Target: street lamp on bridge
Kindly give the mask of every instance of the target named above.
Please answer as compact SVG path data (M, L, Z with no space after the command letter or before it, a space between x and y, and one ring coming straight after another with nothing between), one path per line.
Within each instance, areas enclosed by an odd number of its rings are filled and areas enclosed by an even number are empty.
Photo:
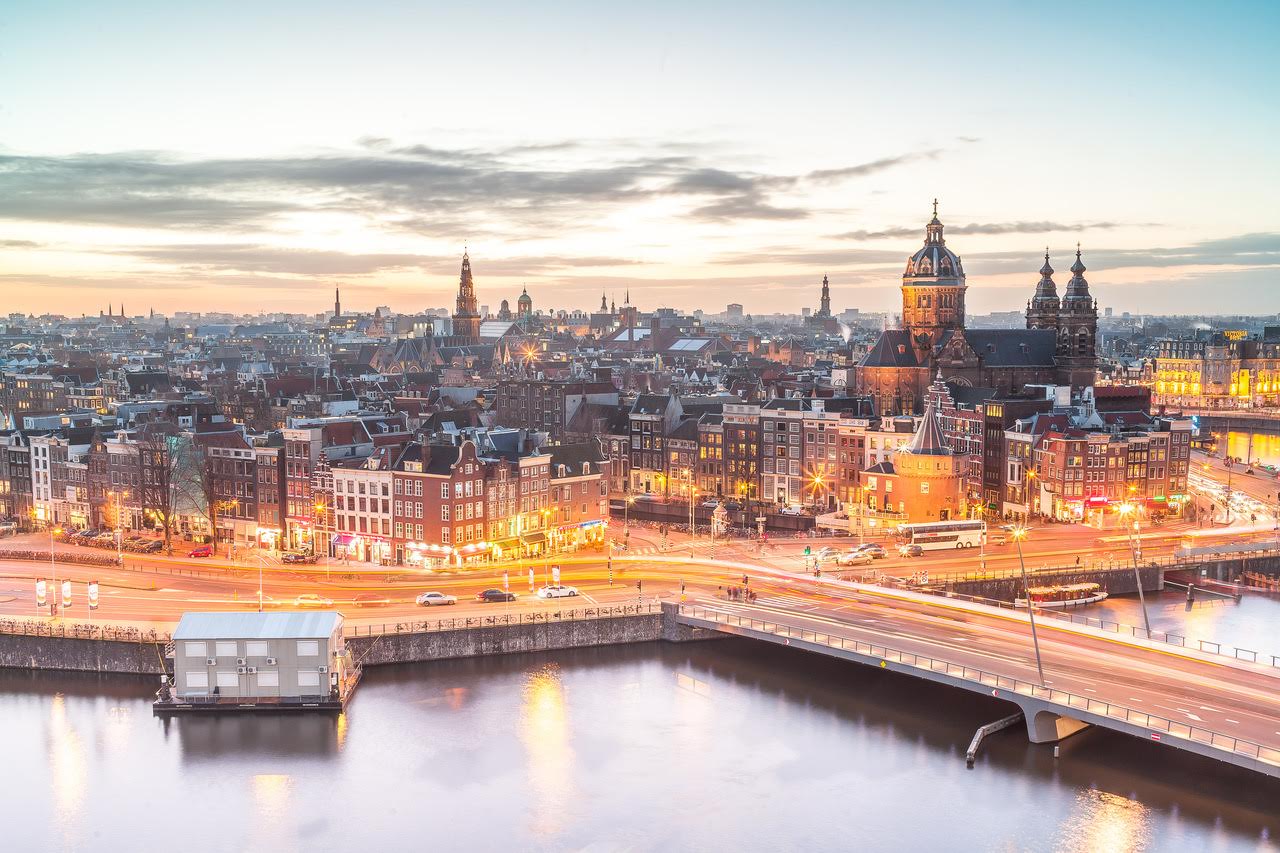
M1032 637L1040 683L1044 686L1044 676L1042 662L1034 613L1034 604L1029 589L1029 585L1021 541L1027 537L1027 529L1020 525L1013 529L1012 535L1016 544L1024 587L1024 595L1026 599Z
M1126 501L1116 508L1127 528L1129 515L1133 516L1132 525L1129 529L1129 535L1133 568L1145 629L1149 639L1151 632L1149 618L1145 602L1145 595L1139 569L1139 546L1137 538L1140 530L1138 508L1136 504ZM1136 491L1136 488L1131 486L1130 491Z

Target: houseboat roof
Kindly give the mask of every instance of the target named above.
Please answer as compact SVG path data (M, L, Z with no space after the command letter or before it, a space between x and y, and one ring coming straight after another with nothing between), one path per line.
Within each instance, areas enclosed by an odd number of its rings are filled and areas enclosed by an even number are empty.
M265 613L251 612L185 612L172 636L174 640L259 639L329 638L342 623L342 615L335 611Z

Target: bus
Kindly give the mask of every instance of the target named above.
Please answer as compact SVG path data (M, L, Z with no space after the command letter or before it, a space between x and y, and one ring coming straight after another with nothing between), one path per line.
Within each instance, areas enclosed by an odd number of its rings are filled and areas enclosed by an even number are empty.
M982 520L954 520L948 521L898 525L897 531L904 545L917 545L926 551L947 548L969 548L982 546L986 539L987 523Z

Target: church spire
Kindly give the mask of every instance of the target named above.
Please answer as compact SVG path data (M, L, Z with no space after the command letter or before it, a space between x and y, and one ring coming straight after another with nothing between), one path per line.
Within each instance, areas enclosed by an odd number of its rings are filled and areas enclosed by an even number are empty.
M334 309L334 317L338 319L342 314L340 299L340 292L339 288L335 286Z
M1080 246L1078 242L1075 262L1070 269L1073 275L1067 285L1063 304L1076 302L1091 303L1092 299L1087 280L1083 277L1087 267L1082 263Z

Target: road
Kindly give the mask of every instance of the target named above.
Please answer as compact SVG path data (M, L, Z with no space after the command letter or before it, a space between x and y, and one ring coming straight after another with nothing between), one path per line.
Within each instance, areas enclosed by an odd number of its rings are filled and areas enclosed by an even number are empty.
M1218 732L1275 749L1280 748L1280 671L1266 666L1219 662L1171 649L1152 650L1120 639L1099 637L1051 624L1037 623L1046 686ZM912 600L916 597L888 590L856 591L809 579L758 582L758 599L750 604L705 597L692 602L711 609L887 646L1035 683L1039 681L1026 614L977 612L972 606L943 600Z
M636 527L630 532L628 558L615 558L612 584L604 554L592 552L448 572L433 572L365 564L288 566L273 558L260 560L251 552L233 563L221 555L211 558L125 554L125 567L86 567L64 562L0 561L0 615L38 617L34 586L36 578L70 578L73 582L73 606L63 617L75 621L95 620L163 628L175 623L183 611L257 608L260 568L264 608L291 608L299 595L313 595L330 601L352 621L421 618L428 612L412 603L417 594L431 589L457 595L461 602L449 611L460 615L564 607L569 603L593 606L679 595L680 584L705 590L731 583L741 574L723 566L728 562L799 575L811 571L802 550L829 543L844 548L857 541L849 537L828 540L772 539L763 547L751 539L712 543L677 533L662 541L654 529ZM1029 570L1084 564L1127 564L1131 558L1129 536L1121 529L1098 530L1081 524L1042 524L1032 528L1023 548ZM1020 563L1012 545L990 547L983 554L973 549L928 552L923 558L901 558L890 543L889 556L870 567L889 577L907 577L926 570L932 580L984 571L1016 571ZM1275 521L1267 516L1254 523L1239 515L1231 526L1197 525L1181 521L1146 526L1141 533L1143 557L1167 556L1184 543L1204 544L1271 540ZM548 584L551 564L562 566L564 583L579 587L581 598L543 601L530 594L529 569L535 570L536 586ZM510 588L522 597L512 604L480 604L470 600L481 589L503 586L504 571ZM0 540L0 550L48 550L48 537L32 534ZM1211 483L1226 481L1226 470L1197 458L1197 477ZM102 607L92 615L87 611L85 582L98 580ZM1263 495L1271 483L1234 476L1233 486ZM111 552L59 543L57 554ZM687 558L684 568L656 559L662 556Z

